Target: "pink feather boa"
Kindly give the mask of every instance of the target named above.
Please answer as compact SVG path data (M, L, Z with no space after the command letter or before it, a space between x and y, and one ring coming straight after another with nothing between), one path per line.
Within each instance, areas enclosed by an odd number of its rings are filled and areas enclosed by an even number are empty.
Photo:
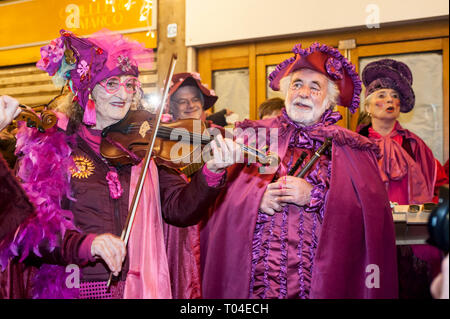
M61 201L64 196L72 199L70 192L70 169L74 164L71 155L72 151L68 143L69 138L65 133L54 128L48 130L43 134L22 124L17 134L16 154L21 158L17 177L21 180L23 188L36 208L36 213L31 216L21 225L13 236L0 242L0 266L4 270L10 258L19 257L22 262L32 253L38 256L42 256L39 247L45 244L48 251L53 251L58 246L67 230L76 230L71 211L61 209ZM75 296L75 288L68 292L64 282L64 267L52 265L44 265L40 269L35 279L33 293L33 298L66 298ZM36 282L44 278L45 282Z

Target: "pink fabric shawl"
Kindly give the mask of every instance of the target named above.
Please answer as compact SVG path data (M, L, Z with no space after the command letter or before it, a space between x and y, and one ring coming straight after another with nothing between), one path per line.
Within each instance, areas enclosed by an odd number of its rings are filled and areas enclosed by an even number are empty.
M130 235L128 249L128 253L130 261L130 265L126 280L124 295L124 299L167 299L172 298L170 284L170 278L166 253L164 243L158 177L158 172L153 160L150 165L141 195L135 218ZM131 175L130 188L130 206L132 201L134 193L139 177L142 165L142 163L137 166L133 166Z
M406 176L408 180L408 204L420 204L432 201L433 195L435 175L434 168L430 169L433 173L428 173L427 168L423 169L423 166L434 164L434 159L431 152L424 152L428 158L424 160L421 155L415 160L403 149L402 145L394 139L399 134L405 134L404 130L397 121L397 123L391 133L383 137L380 135L376 136L372 133L369 137L377 144L380 149L382 156L378 162L383 182L388 185L391 180L398 181ZM406 136L402 138L407 138L410 136Z

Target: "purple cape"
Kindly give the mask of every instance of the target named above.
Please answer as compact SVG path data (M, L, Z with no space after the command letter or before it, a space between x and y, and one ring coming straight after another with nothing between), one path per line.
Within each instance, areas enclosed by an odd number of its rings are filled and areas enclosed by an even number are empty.
M387 194L378 172L376 157L376 146L367 139L355 133L335 125L322 128L318 133L320 138L333 137L331 181L325 204L325 213L315 259L310 298L396 298L398 294L397 269L394 225ZM262 196L273 175L269 174L259 174L256 165L247 166L240 164L229 168L227 185L219 196L208 217L203 223L201 234L201 252L202 290L204 298L249 298L252 257L252 243L258 209ZM294 132L294 127L282 121L281 116L275 119L258 121L244 121L243 125L255 127L279 127L278 154L282 159L288 147L290 137ZM374 269L379 269L379 288L370 288L371 276L375 273Z
M436 165L436 161L432 152L430 148L426 145L422 139L410 131L401 127L400 128L400 134L404 136L404 138L408 139L414 152L415 160L421 167L422 173L425 178L428 187L428 191L429 201L432 201L434 191L434 187L436 180L436 174L437 170Z

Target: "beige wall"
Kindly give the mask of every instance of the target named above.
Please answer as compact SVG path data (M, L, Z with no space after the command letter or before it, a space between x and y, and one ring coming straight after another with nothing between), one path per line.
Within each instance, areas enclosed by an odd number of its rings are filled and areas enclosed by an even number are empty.
M328 30L365 26L377 22L374 20L378 15L380 24L411 20L435 18L441 16L449 16L449 5L447 0L431 0L427 1L419 0L400 1L386 0L345 0L341 1L331 0L314 1L294 0L228 0L224 1L208 0L186 0L186 46L205 46L215 44L283 36ZM372 4L377 6L368 6Z

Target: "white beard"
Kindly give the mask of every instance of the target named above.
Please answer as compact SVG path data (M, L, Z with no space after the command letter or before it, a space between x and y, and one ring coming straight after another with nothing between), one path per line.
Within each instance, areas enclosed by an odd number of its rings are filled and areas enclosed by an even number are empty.
M318 108L314 107L314 106L311 100L298 98L293 101L286 104L286 111L289 117L295 122L303 126L310 126L314 124L319 121L322 114L326 111L329 106L329 101L327 97L323 102L322 106ZM295 105L297 103L302 103L310 108L301 108Z

